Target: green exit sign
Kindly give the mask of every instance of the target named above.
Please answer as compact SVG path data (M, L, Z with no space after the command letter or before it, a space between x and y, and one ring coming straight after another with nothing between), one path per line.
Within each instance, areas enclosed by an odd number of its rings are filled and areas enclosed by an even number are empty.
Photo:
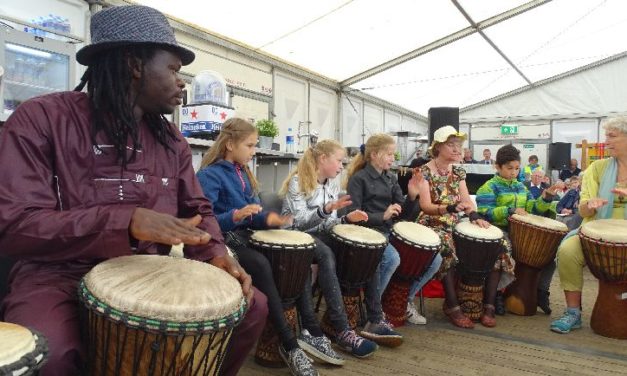
M500 129L501 133L501 135L517 135L518 133L518 126L516 125L501 125Z

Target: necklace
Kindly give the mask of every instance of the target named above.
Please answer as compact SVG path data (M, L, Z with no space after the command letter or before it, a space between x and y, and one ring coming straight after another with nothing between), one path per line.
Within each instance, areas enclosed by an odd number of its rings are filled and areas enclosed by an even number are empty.
M442 169L439 167L437 162L435 158L433 161L437 171L438 175L442 176L446 176L449 174L448 165L446 168Z

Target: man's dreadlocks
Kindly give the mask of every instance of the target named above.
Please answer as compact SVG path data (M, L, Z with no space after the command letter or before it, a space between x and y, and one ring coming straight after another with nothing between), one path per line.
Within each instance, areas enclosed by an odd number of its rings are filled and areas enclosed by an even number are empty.
M88 67L75 91L82 91L87 84L88 94L92 108L92 141L97 148L96 134L103 131L115 149L118 161L124 167L135 159L137 150L141 150L142 146L138 138L139 131L137 122L133 114L133 109L144 85L144 76L142 75L139 91L134 98L130 97L132 78L132 73L128 63L128 59L138 59L141 63L141 68L143 72L146 62L153 58L159 47L154 46L137 45L124 48L115 48L104 52L95 59ZM161 114L146 114L142 117L147 123L151 132L160 144L171 150L169 141L177 139L167 119ZM128 156L127 149L129 136L132 141L132 154Z

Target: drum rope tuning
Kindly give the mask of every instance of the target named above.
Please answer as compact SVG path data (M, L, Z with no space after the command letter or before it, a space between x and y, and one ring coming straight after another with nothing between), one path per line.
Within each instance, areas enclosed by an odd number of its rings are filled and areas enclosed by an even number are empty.
M35 342L35 346L33 350L21 356L20 359L10 364L0 365L0 375L11 375L18 371L18 374L31 374L43 366L48 357L48 343L46 338L39 332L32 329L27 329L30 331Z
M87 352L86 373L93 375L151 375L156 373L164 375L177 375L188 374L211 375L219 374L235 327L243 320L247 304L238 281L223 270L204 263L177 257L149 255L135 255L114 258L100 263L84 276L79 285L79 299L82 304L80 315ZM191 284L197 287L196 295L185 294ZM188 275L184 278L180 277L184 273Z

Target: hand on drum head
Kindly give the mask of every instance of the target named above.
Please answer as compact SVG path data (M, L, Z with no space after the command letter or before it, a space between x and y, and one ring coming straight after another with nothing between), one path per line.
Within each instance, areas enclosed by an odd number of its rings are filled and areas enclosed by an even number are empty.
M516 214L524 216L528 214L525 209L521 208L516 208L514 212L514 214Z
M223 256L219 256L215 257L210 260L210 264L221 269L225 271L237 279L240 283L242 287L242 291L247 301L247 306L250 306L250 302L253 296L254 292L252 288L252 280L250 276L241 266L234 258L227 254Z
M474 210L474 206L472 203L464 202L460 202L460 203L456 205L456 211L459 212L464 212L467 214Z
M238 222L246 218L259 213L262 211L262 207L260 205L256 204L249 204L240 209L236 210L233 215L233 218L234 222Z
M211 239L210 235L196 227L201 223L202 217L198 215L188 219L180 219L170 215L143 208L136 208L133 212L129 226L129 232L131 236L140 241L147 241L172 245L183 243L190 245L196 245L207 244Z
M292 224L293 222L293 216L291 215L281 216L274 212L270 212L267 217L266 222L267 226L270 228L277 228L286 227Z
M384 213L383 218L384 220L388 220L393 217L397 217L401 212L402 210L400 205L398 204L391 204L386 210Z
M477 225L482 228L488 228L490 227L490 223L483 219L478 219L472 222L473 223Z
M350 223L356 223L368 220L368 216L366 212L360 210L356 210L351 212L346 215L347 221Z
M345 195L335 201L332 201L326 204L323 209L325 213L329 214L336 210L338 210L351 205L353 203L352 202L349 195Z
M614 188L610 191L615 194L616 194L621 197L627 197L627 188Z

